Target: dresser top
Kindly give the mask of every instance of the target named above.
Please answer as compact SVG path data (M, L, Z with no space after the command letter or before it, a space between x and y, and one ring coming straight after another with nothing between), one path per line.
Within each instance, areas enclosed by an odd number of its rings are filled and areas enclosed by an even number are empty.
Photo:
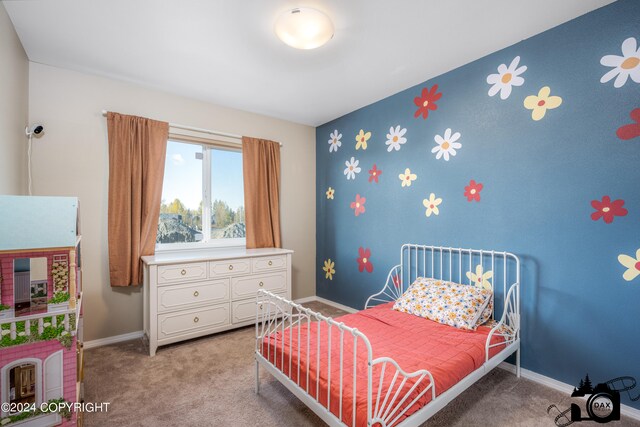
M267 256L288 254L292 254L293 250L278 248L261 248L257 249L235 248L214 248L212 249L205 249L159 252L152 256L145 256L141 257L142 261L147 265L155 265L172 264L182 262L190 262L228 259Z

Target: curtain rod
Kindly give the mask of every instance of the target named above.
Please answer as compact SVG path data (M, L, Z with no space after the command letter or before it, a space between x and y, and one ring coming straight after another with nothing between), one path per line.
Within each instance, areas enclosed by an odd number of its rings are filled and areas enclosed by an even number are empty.
M216 131L184 125L177 124L173 123L169 123L169 127L180 129L198 132L219 136L236 139L242 140L242 136L235 134ZM102 110L102 116L106 116L108 112L107 110ZM282 143L278 144L282 147Z

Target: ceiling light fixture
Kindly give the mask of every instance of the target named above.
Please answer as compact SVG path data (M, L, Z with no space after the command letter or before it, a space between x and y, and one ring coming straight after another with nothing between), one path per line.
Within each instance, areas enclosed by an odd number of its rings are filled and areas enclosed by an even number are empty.
M275 31L277 35L285 44L298 49L315 49L327 43L334 36L334 27L332 22L326 14L318 10L310 8L297 8L288 10L279 16L275 25Z

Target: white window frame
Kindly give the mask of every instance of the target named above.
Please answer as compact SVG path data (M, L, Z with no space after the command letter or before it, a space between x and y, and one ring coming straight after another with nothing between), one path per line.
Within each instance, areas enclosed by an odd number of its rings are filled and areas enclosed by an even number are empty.
M220 139L213 139L207 134L198 133L194 137L193 133L186 133L182 131L179 133L170 132L168 141L197 145L202 146L202 203L203 207L202 216L202 229L203 239L198 242L174 243L156 243L156 253L161 252L170 252L189 251L216 248L246 248L246 238L211 239L211 205L212 201L211 182L211 149L243 153L240 143L233 141L227 141Z

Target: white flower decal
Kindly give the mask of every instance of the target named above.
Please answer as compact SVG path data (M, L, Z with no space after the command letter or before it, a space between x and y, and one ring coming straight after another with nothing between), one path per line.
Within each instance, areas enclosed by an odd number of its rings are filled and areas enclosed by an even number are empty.
M487 289L488 290L492 290L492 285L489 279L493 278L493 273L491 270L484 273L482 265L477 265L476 268L475 273L471 272L466 272L466 276L472 281L475 286Z
M341 141L340 140L342 136L343 135L337 131L339 130L335 130L330 134L330 138L328 141L329 146L330 144L329 151L330 153L334 151L336 151L336 153L338 149L341 145Z
M435 193L430 193L429 199L423 199L423 205L426 209L425 216L429 218L432 214L439 215L439 210L438 206L442 203L442 198L436 198Z
M615 77L614 87L619 88L624 85L629 77L636 83L640 83L640 48L638 48L636 38L630 37L623 42L621 48L622 52L622 56L614 55L606 55L601 58L600 63L605 66L614 67L601 77L600 83L607 83Z
M445 130L444 136L437 135L433 138L437 144L432 150L431 152L436 153L436 159L443 157L445 161L449 161L449 156L456 156L456 150L461 148L461 143L457 142L461 135L458 131L452 134L452 130L449 128Z
M520 59L520 56L515 56L508 68L505 64L501 64L498 68L498 74L491 74L486 78L487 83L493 85L488 92L488 96L493 96L500 92L500 97L503 101L510 96L513 86L521 86L524 82L524 78L519 75L523 73L527 70L526 66L518 67Z
M399 125L395 127L390 127L389 132L387 135L387 141L384 143L388 146L387 151L390 152L394 150L399 151L402 144L405 144L407 140L404 136L408 130L405 128L401 128Z
M346 167L344 171L344 175L346 175L348 181L350 179L355 179L355 174L360 172L362 168L358 167L359 163L360 162L353 157L351 157L350 161L346 161L345 163Z

